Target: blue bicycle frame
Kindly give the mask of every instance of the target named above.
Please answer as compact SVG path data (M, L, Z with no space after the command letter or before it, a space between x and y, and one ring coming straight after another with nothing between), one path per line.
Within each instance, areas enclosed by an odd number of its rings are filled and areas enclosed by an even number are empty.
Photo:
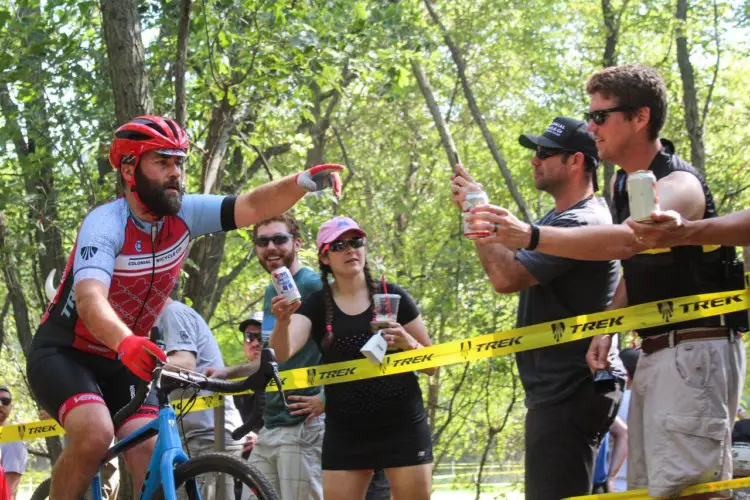
M157 439L141 491L139 499L150 499L162 487L165 500L173 500L177 499L173 468L189 460L183 449L177 427L176 413L168 403L159 410L158 417L129 435L109 449L102 463L107 462L131 448L147 440L156 435ZM91 484L92 500L102 500L100 475L98 471Z

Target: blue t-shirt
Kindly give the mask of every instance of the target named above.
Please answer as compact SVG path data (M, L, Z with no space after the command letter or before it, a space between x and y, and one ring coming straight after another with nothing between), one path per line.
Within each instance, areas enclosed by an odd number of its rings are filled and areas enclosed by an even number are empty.
M595 467L593 480L594 484L599 484L606 483L608 478L608 469L609 433L608 433L603 437L595 462Z
M264 415L264 426L268 428L297 425L306 419L307 415L292 416L285 408L278 392L268 392L266 396L266 403ZM319 365L321 357L321 353L315 341L311 338L300 351L286 361L278 363L280 371ZM303 301L310 295L323 287L319 274L307 267L302 267L293 277ZM264 345L267 345L275 324L275 318L271 311L272 299L277 295L274 286L270 283L266 290L264 298L262 332ZM321 390L319 386L310 388L286 391L286 395L302 395L309 396L318 394Z

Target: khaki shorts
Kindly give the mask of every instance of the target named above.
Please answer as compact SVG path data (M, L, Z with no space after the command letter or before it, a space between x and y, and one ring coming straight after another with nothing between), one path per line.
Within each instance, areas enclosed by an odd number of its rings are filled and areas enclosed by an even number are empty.
M672 348L666 348L649 355L642 355L636 368L628 417L628 489L648 488L650 496L670 496L693 484L730 479L732 473L731 432L745 377L745 352L742 340L716 339L682 343Z

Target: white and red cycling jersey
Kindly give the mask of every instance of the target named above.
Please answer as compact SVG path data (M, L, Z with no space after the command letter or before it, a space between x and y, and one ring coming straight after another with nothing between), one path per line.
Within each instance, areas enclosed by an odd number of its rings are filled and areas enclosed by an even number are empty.
M203 234L236 229L234 214L235 197L214 195L185 195L182 199L182 207L177 215L164 217L154 224L140 220L133 213L124 197L94 208L83 221L54 299L45 312L37 337L45 345L71 346L80 350L114 359L117 354L97 340L78 316L75 300L75 285L83 279L97 279L109 288L108 301L123 322L138 336L148 336L150 331L177 281L191 240ZM50 321L58 328L43 328Z

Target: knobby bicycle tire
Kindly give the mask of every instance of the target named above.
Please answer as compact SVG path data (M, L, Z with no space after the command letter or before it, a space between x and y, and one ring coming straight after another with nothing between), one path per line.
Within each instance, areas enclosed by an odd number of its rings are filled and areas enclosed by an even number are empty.
M31 500L45 500L49 498L49 494L51 485L51 478L47 478L36 488L31 497Z
M49 499L49 495L51 486L51 478L46 478L35 490L29 500L45 500ZM81 499L84 500L84 498Z
M206 473L218 473L227 474L239 480L251 490L259 500L279 500L279 496L269 482L257 469L246 462L228 454L218 453L209 453L191 459L177 467L174 472L175 484L178 492L187 480ZM156 500L164 500L164 492L160 490L152 499ZM193 499L189 491L187 493L188 498Z

